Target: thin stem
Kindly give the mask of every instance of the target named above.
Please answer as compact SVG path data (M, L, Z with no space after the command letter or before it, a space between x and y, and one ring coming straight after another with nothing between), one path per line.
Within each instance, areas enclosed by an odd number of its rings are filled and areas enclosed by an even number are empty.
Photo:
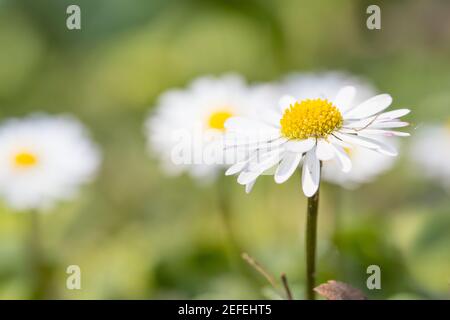
M32 280L32 291L31 295L32 299L38 299L40 295L40 287L39 283L40 273L41 258L40 239L40 231L38 211L32 210L29 215L30 224L29 228L28 249L30 268Z
M319 192L319 188L316 193L311 197L308 198L307 211L306 234L306 295L305 295L308 300L315 300L315 294L314 290L316 277L316 253L317 231L317 218L318 214Z
M283 273L281 274L281 278L283 285L284 289L285 289L287 300L293 300L293 296L288 283L287 277L285 273Z
M278 286L273 276L260 265L256 260L246 253L245 252L241 255L244 260L258 272L268 281L273 288L277 290Z
M46 297L47 285L47 278L46 274L47 272L44 259L42 252L41 235L41 230L39 212L35 210L29 212L30 226L27 245L30 265L29 266L31 274L32 286L31 299L42 299Z

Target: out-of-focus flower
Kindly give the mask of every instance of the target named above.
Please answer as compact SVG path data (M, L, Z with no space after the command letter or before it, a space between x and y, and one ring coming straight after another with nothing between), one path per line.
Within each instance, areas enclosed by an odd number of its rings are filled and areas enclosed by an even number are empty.
M357 76L341 71L328 71L330 72L308 73L293 73L286 76L280 83L280 90L285 95L295 96L298 100L302 100L314 97L331 100L335 97L340 89L347 86L352 86L356 88L356 93L348 108L352 108L357 105L378 93L375 87L368 81L362 77Z
M421 172L426 176L439 182L446 188L450 188L450 126L427 125L418 131L411 149L411 156L421 168Z
M146 130L149 152L155 152L162 160L162 166L168 174L177 174L187 171L193 176L206 180L210 180L216 177L218 172L223 169L225 164L232 162L237 155L233 150L225 150L223 143L225 128L224 123L228 118L236 116L256 116L256 109L263 108L264 104L271 103L270 99L275 100L275 89L269 85L248 86L241 76L234 74L229 74L218 77L207 76L196 79L185 89L170 90L161 95L158 100L156 110L151 114L146 123Z
M333 160L324 162L322 169L322 176L324 180L329 182L334 183L346 188L351 189L357 188L361 184L370 182L377 176L391 168L395 162L396 157L391 157L360 146L355 146L352 148L343 148L348 154L352 162L352 169L346 173L341 170L338 163ZM387 140L380 137L379 140L383 142ZM391 144L395 144L395 141L391 141Z
M350 85L341 89L332 100L327 97L310 95L305 99L300 100L291 96L285 96L280 99L279 107L271 117L264 122L246 117L232 117L226 121L227 137L226 142L228 146L240 147L245 146L249 155L242 161L237 162L227 170L226 175L239 173L238 183L246 186L246 192L250 191L257 178L271 168L276 167L274 178L277 183L283 183L291 176L303 159L302 185L304 194L309 197L315 194L318 189L320 180L321 162L335 159L343 172L349 172L352 167L352 161L345 149L360 146L390 156L396 156L397 152L395 148L381 141L376 137L399 136L408 136L408 133L394 131L390 129L407 126L409 124L398 119L409 113L409 109L402 109L381 113L392 104L392 97L387 94L377 95L355 106L352 101L356 95L356 89Z
M47 209L59 200L67 200L73 197L81 184L89 182L93 177L100 163L100 154L96 146L91 142L85 129L80 122L69 116L50 116L42 114L37 114L21 119L13 119L5 121L0 127L0 194L9 206L16 210Z

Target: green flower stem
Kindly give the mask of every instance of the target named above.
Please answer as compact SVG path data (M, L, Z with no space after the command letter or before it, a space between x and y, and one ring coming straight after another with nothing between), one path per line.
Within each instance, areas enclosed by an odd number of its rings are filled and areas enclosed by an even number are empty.
M45 263L44 258L42 253L41 240L40 220L39 213L35 209L29 212L30 227L29 225L28 245L27 243L29 262L29 268L31 276L32 286L31 295L31 299L44 299L46 294L47 281Z
M305 297L309 300L315 300L315 292L314 292L316 276L316 254L317 232L317 220L318 214L319 194L319 190L312 196L308 198L307 209L306 236L306 292Z

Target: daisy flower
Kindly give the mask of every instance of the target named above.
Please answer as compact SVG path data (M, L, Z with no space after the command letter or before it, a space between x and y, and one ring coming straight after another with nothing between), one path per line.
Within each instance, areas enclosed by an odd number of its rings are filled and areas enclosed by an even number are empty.
M272 167L276 167L274 174L275 182L282 183L289 179L302 162L302 185L304 194L308 197L312 197L318 190L320 180L321 162L335 159L343 172L349 172L352 167L352 161L345 149L360 146L388 156L397 156L397 151L393 146L381 141L378 137L395 136L407 136L407 133L391 130L391 129L407 126L408 122L403 122L399 118L409 113L409 109L402 109L381 113L392 104L392 97L387 94L381 94L368 99L354 106L352 102L356 94L356 89L350 85L338 91L334 98L311 96L302 100L291 96L285 96L280 99L278 110L272 110L271 118L264 122L244 117L234 117L227 120L225 126L229 134L226 140L228 147L236 147L240 148L244 145L249 152L245 159L236 163L227 170L226 175L239 173L237 182L245 186L248 193L258 177Z
M411 151L412 157L421 168L421 172L426 176L440 182L445 188L450 188L450 164L448 159L450 159L450 125L428 125L419 130L412 146Z
M356 94L348 108L352 108L362 102L377 94L376 88L364 78L343 72L339 71L330 71L332 72L314 73L296 73L286 76L281 82L282 91L299 99L305 99L312 96L330 99L336 96L338 92L342 87L349 86L354 86L356 90ZM343 172L340 168L336 160L326 161L322 162L322 176L323 180L351 189L355 188L362 183L369 182L378 175L392 167L396 158L387 156L363 147L355 146L352 149L348 148L344 148L352 160L352 169L348 172ZM387 142L385 138L381 140Z
M91 180L100 163L100 157L98 149L90 140L84 127L75 119L67 116L49 116L41 114L31 116L21 119L13 119L5 121L0 127L0 195L9 206L16 210L45 209L50 208L57 200L67 200L73 197L80 185Z
M161 157L162 166L168 174L179 174L183 172L189 172L192 176L206 180L213 180L219 171L224 169L225 164L234 162L235 152L223 150L223 138L225 131L224 123L228 118L238 116L250 116L255 114L255 109L267 103L269 95L274 95L268 85L249 87L241 76L234 74L227 74L219 77L206 76L196 79L186 88L167 91L159 97L155 111L151 114L146 123L146 132L149 150L155 152Z

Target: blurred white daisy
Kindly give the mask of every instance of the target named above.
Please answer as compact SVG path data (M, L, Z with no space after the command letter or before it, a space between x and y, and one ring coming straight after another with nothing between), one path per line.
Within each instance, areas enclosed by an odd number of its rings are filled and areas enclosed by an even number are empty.
M266 103L270 103L269 98L275 99L272 92L273 88L268 85L251 87L247 85L243 78L235 74L228 74L218 77L207 76L196 79L185 89L171 90L166 92L159 97L155 111L151 114L146 123L146 130L149 151L157 153L166 172L170 174L178 174L186 171L195 177L200 177L204 180L213 179L226 163L233 163L236 153L224 150L223 143L223 138L225 130L224 123L229 117L254 115L256 107L261 107Z
M351 108L377 94L378 92L375 87L364 78L340 71L328 71L330 72L308 73L293 73L286 76L280 83L280 91L287 95L293 96L300 100L307 99L311 97L326 99L333 99L337 94L340 89L347 86L351 86L355 87L356 91L355 95L349 106Z
M352 108L365 100L377 94L377 90L366 79L343 72L337 71L332 72L314 73L298 73L287 75L281 83L282 91L299 99L305 99L311 96L319 97L329 99L335 97L340 89L346 86L354 86L356 90L356 94L349 108ZM369 182L378 175L392 167L396 158L387 156L363 147L354 146L352 149L343 148L349 155L352 161L352 169L348 172L343 172L336 160L326 161L322 162L322 179L340 185L346 188L354 188L363 183Z
M426 176L440 182L445 188L450 188L450 125L428 125L419 130L412 145L411 152L412 157L422 169L421 172Z
M390 169L395 162L396 157L391 157L361 146L353 146L353 148L344 148L352 162L352 169L348 172L343 172L335 159L323 162L322 173L322 178L326 181L339 185L348 189L354 189L361 185L361 184L370 182L377 176ZM380 136L379 140L385 143L387 139L383 139L382 140ZM391 141L390 143L396 145L395 141Z
M398 119L410 112L406 108L382 113L392 102L391 96L387 94L377 95L355 106L353 100L356 94L356 89L350 85L338 91L334 98L310 95L307 99L298 99L291 96L285 96L279 100L279 108L264 122L244 117L235 117L228 119L225 125L227 132L226 143L228 147L247 148L249 156L245 160L237 162L227 170L226 175L239 173L238 183L246 185L246 192L250 191L257 178L271 168L276 167L274 175L276 183L285 182L294 172L303 159L302 184L304 194L308 197L313 196L318 189L320 180L321 162L336 159L342 171L349 172L352 167L352 161L345 149L357 145L390 156L396 156L398 151L393 147L376 138L382 136L407 136L407 133L394 131L389 129L407 126L409 124Z
M16 210L47 209L53 205L57 200L68 200L74 196L80 184L86 183L92 179L100 163L100 155L98 149L90 140L84 127L74 118L67 116L50 116L42 115L34 115L21 119L13 119L5 121L0 127L0 195L10 207Z

